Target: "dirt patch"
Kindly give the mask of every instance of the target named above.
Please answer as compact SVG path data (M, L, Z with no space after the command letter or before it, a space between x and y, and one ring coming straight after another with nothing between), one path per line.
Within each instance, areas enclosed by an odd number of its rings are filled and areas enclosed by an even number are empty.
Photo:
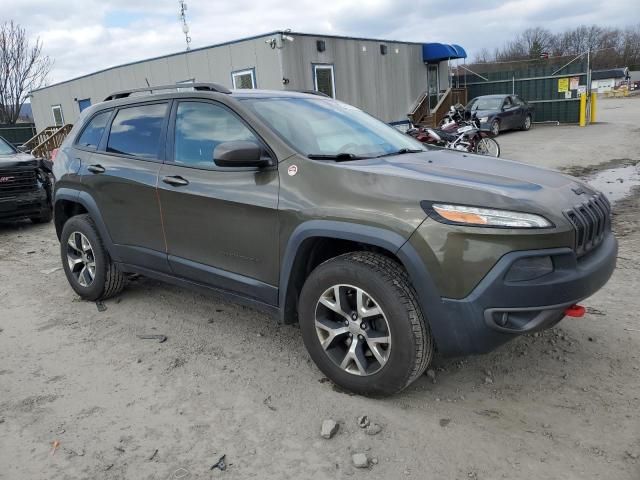
M622 158L616 158L603 163L587 165L588 166L578 165L574 165L566 167L562 167L559 169L563 172L576 177L584 178L604 170L609 170L624 167L635 166L640 163L640 159Z

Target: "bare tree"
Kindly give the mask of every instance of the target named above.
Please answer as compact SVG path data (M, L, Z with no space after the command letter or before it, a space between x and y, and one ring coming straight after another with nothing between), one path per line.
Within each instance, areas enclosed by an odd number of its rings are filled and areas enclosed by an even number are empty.
M476 56L476 63L483 64L498 62L510 62L540 60L540 54L544 52L549 53L549 62L555 61L556 57L575 56L591 52L591 66L595 69L622 67L640 69L640 24L623 29L608 27L602 27L595 25L588 26L584 25L555 34L544 28L538 27L526 29L512 40L505 42L501 48L496 48L491 52L486 48L481 50Z
M520 36L519 41L527 52L529 58L539 58L542 53L550 50L555 41L554 36L549 30L539 27L526 29Z
M42 44L38 37L32 45L27 38L25 29L12 21L3 23L0 27L0 123L16 124L21 108L25 102L30 91L44 85L48 74L52 66L52 62L50 58L42 53Z

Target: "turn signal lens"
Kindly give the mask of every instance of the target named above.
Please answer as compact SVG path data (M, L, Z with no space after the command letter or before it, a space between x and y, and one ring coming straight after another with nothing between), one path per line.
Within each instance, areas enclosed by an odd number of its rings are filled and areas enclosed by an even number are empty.
M487 221L485 217L474 213L470 213L451 210L448 210L434 206L434 210L441 216L447 220L459 223L464 223L482 225L486 225Z
M459 224L464 224L474 226L502 227L509 228L544 228L553 227L552 223L542 216L528 213L469 206L445 204L433 204L430 208L443 220Z

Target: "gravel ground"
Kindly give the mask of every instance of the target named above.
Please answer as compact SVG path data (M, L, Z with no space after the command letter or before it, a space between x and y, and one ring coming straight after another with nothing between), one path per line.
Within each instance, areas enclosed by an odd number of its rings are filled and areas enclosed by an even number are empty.
M382 401L356 397L336 390L308 359L297 326L280 326L261 313L211 297L141 278L132 282L122 295L105 303L106 311L75 297L59 267L59 248L52 225L36 226L28 222L0 225L0 479L200 479L204 478L317 479L331 478L438 479L638 479L640 475L640 363L639 280L640 256L640 190L615 204L615 229L620 241L619 266L607 287L585 302L589 313L581 320L566 319L550 331L520 338L491 354L463 359L436 359L429 372L403 393ZM640 140L634 119L640 119L640 99L602 100L601 123L582 130L576 127L537 127L530 131L499 136L506 157L558 167L583 167L580 174L591 174L623 158L639 167ZM330 440L320 436L323 420L334 419L340 427ZM139 334L164 334L167 342L138 339ZM225 454L226 470L210 469ZM354 462L362 462L364 453L369 467L355 468Z

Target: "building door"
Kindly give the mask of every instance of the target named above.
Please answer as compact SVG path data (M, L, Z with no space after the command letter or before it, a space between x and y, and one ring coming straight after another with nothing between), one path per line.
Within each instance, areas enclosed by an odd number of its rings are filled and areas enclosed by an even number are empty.
M439 84L439 64L428 64L427 78L428 86L427 90L429 98L429 107L432 111L436 106L438 102Z
M336 97L335 88L335 77L333 64L313 64L314 90L322 93L330 97L334 98Z

